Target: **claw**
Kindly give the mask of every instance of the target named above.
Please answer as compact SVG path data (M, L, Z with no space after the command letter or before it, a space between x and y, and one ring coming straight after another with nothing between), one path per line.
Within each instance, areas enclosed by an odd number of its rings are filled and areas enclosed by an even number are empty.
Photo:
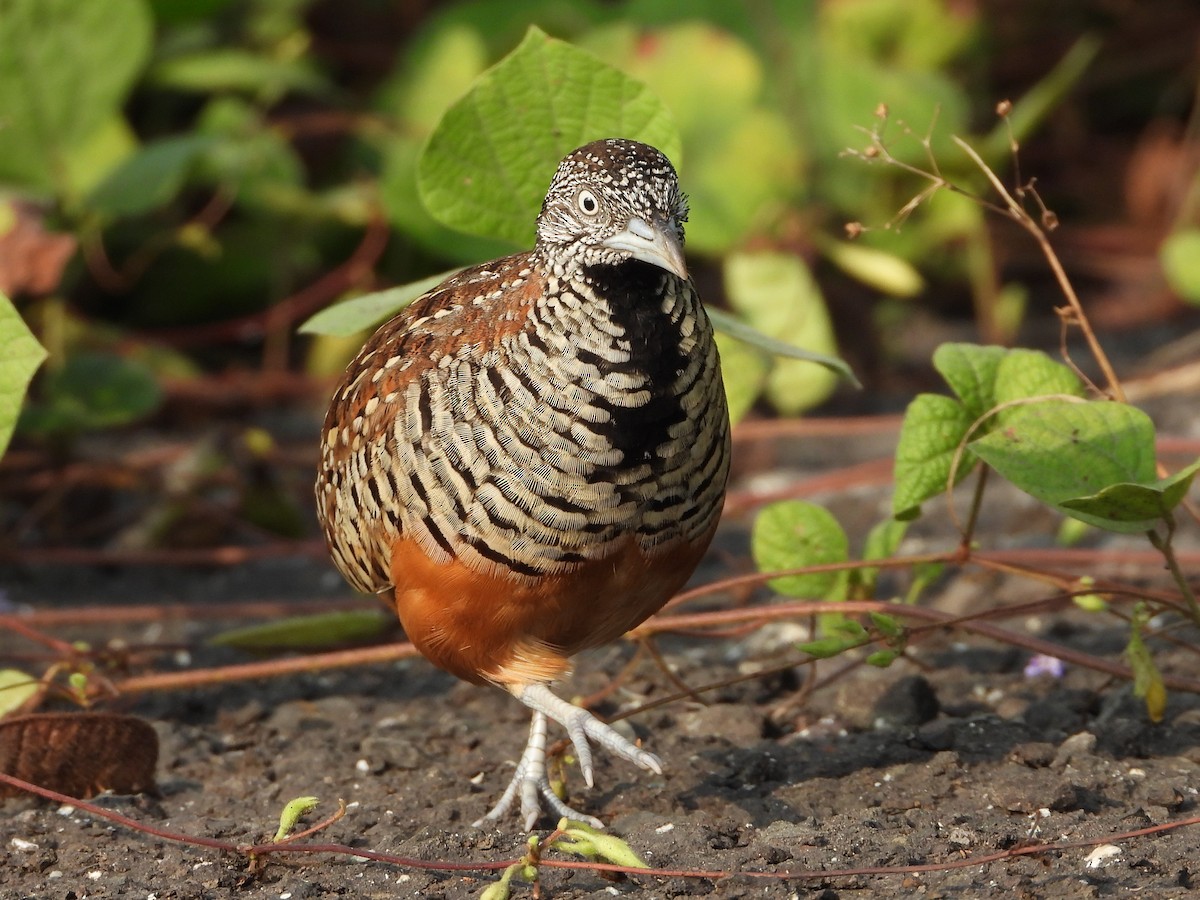
M600 820L575 810L562 801L551 788L547 777L545 752L548 719L553 719L566 729L575 751L587 787L594 786L593 756L589 740L640 767L661 775L663 771L661 761L653 754L639 748L589 712L556 696L545 684L532 684L513 692L533 713L528 742L511 781L501 798L489 812L474 823L475 828L497 823L512 807L518 797L526 831L532 830L542 811L542 803L559 818L564 817L585 822L595 828L604 828Z

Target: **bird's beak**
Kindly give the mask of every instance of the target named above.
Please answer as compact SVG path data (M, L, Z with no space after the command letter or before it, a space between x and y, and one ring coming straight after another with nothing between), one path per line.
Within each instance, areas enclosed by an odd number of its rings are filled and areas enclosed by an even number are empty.
M635 259L660 267L685 280L689 277L681 244L674 229L664 224L658 227L653 226L640 217L632 217L625 230L603 241L603 245L611 249L627 252Z

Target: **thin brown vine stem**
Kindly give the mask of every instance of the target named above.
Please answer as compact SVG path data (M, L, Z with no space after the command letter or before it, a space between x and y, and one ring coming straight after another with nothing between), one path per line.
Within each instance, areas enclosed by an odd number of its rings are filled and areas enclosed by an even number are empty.
M1124 832L1050 844L1028 844L979 856L968 856L941 862L907 865L769 872L737 870L699 870L631 867L608 863L537 858L539 868L618 873L631 876L721 879L735 876L773 880L806 880L915 874L980 866L1018 857L1063 852L1161 834L1200 824L1200 816ZM462 872L488 872L501 871L522 863L525 858L488 862L479 861L467 862L432 861L383 853L336 843L317 844L271 843L241 845L218 839L181 833L147 824L109 809L0 773L0 783L86 812L99 818L119 824L135 832L182 844L203 847L241 856L249 861L279 854L332 854L425 871Z
M690 685L674 672L660 651L653 637L647 636L639 639L638 644L645 649L665 678L679 691L701 705L707 706L711 703L699 693L693 690Z
M970 562L986 569L1022 576L1049 584L1057 590L1066 591L1079 583L1079 575L1041 570L1021 561L1025 559L1041 560L1058 565L1076 565L1093 567L1101 563L1116 564L1148 564L1161 560L1161 555L1152 550L1130 551L1059 549L1043 550L1026 549L1015 551L977 551L971 554ZM868 560L858 560L816 565L774 572L756 572L726 578L680 592L664 607L662 613L718 593L749 587L758 587L775 578L794 575L868 568L883 568L896 569L928 564L962 564L958 551ZM1141 591L1162 603L1171 603L1171 598L1157 592ZM1200 554L1186 554L1187 561L1200 565ZM1098 583L1093 586L1093 592L1105 590Z
M695 614L678 614L654 617L635 629L634 634L655 634L706 625L719 625L742 621L760 620L764 623L815 613L861 613L880 612L900 617L922 620L923 625L913 629L910 635L953 628L1031 652L1055 657L1071 664L1112 675L1127 680L1133 680L1133 672L1129 667L1042 639L996 626L972 616L954 616L935 610L880 601L821 601L797 603L775 604L765 607L717 611ZM1172 689L1200 694L1200 680L1164 673L1164 685Z
M19 620L15 615L0 615L0 627L19 635L34 643L42 644L62 658L69 658L76 655L76 649L74 645L68 642L42 633Z
M132 676L113 683L119 693L128 694L187 689L201 686L322 671L395 661L418 656L418 652L412 644L405 642L283 659L212 668Z
M956 135L951 138L973 161L1005 202L1011 217L1033 237L1041 250L1063 294L1076 315L1080 329L1097 364L1103 373L1112 397L1120 402L1126 402L1124 391L1109 359L1095 334L1071 283L1044 231L1017 202L1000 179L968 143Z
M328 598L317 600L259 600L219 603L134 604L116 607L83 607L75 609L32 610L17 616L0 617L0 624L6 624L9 619L31 626L46 628L57 626L111 625L182 620L193 621L216 620L226 622L237 619L272 618L330 612L353 612L384 608L378 601L358 595L358 597Z

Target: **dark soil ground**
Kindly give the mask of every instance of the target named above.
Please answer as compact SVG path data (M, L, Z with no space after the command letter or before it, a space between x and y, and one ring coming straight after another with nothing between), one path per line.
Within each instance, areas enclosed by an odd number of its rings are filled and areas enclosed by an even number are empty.
M637 877L613 882L593 872L543 869L543 895L564 898L635 896L882 898L886 897L1173 898L1200 894L1200 832L1194 826L1118 841L1107 837L1196 816L1200 771L1200 698L1173 691L1163 722L1153 725L1127 683L1075 666L1060 677L1024 675L1028 653L948 631L887 670L853 667L809 693L802 688L807 668L766 675L632 716L627 723L666 763L661 778L600 756L594 791L568 769L572 803L599 817L654 867L738 873L725 877ZM131 698L118 707L152 721L161 739L157 797L101 796L101 805L160 828L247 844L270 839L286 801L311 794L322 801L309 823L347 803L347 814L316 839L436 862L490 862L519 857L526 843L515 816L498 832L471 828L505 784L525 738L526 713L495 689L465 686L416 658L395 663ZM347 856L275 857L255 872L244 857L146 836L74 808L23 798L7 801L0 813L0 898L96 899L477 897L498 873L450 873L398 867ZM316 561L286 560L216 570L29 568L2 575L10 603L35 609L180 601L214 604L269 598L346 598L347 592L330 567ZM677 676L696 686L794 661L803 625L786 621L740 637L662 639L660 647ZM203 646L203 639L234 622L178 619L117 629L55 629L56 635L93 641L179 642L191 651L170 665L199 666L245 661L244 654ZM1001 623L1109 659L1118 659L1128 633L1113 619L1075 611ZM1036 584L954 572L939 583L925 602L956 613L1043 596ZM1049 544L1055 521L1022 497L998 492L982 523L992 547ZM597 708L610 716L676 691L648 657ZM605 689L635 651L623 642L581 658L568 694L585 695ZM746 565L744 522L728 522L698 582ZM885 488L828 498L853 534L881 513ZM899 874L865 874L762 880L748 874L936 864L960 866ZM814 447L775 470L810 473L805 453L842 462L878 455L868 441L849 448ZM1034 843L1096 843L966 866L961 862ZM1164 670L1194 674L1195 655L1178 648L1159 653ZM916 531L906 551L953 546L951 535ZM30 649L6 635L0 655ZM817 669L822 679L846 665L835 659Z

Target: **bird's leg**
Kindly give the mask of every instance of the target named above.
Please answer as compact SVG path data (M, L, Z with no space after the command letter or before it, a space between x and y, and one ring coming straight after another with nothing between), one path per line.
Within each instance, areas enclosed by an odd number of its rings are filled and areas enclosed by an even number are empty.
M592 739L613 753L645 769L662 774L662 763L655 755L636 746L607 724L598 719L588 711L557 696L544 684L536 683L511 689L515 696L536 714L541 713L562 725L567 731L573 745L586 783L590 788L594 784L592 754L588 739Z
M587 785L593 787L594 777L590 739L617 755L657 774L662 774L661 762L656 756L635 746L610 726L602 722L586 710L558 697L543 683L510 688L511 692L533 712L529 739L509 786L494 807L473 825L478 827L494 823L509 811L519 795L526 830L532 830L541 811L538 795L556 816L582 821L597 828L604 827L598 819L578 812L565 804L550 787L546 771L545 749L547 737L547 720L551 719L562 725L568 732Z
M546 771L545 747L547 738L547 715L534 710L528 741L512 779L503 795L488 813L473 823L473 827L483 827L496 822L510 810L515 799L520 795L520 805L526 831L532 830L542 810L538 799L539 793L558 818L568 818L585 822L597 828L604 827L598 819L578 812L567 805L555 794L549 783Z

